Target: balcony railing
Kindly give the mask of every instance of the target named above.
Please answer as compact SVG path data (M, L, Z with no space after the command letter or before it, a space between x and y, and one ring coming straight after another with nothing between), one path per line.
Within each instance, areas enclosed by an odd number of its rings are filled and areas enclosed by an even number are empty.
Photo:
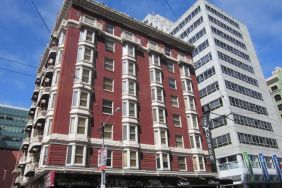
M141 45L141 40L136 37L132 34L128 32L123 31L121 35L121 39L124 40L131 42L138 45Z
M192 65L192 60L187 58L186 56L182 54L178 54L178 56L177 57L179 62L182 62L187 63Z
M154 51L161 54L164 54L165 52L164 48L161 47L157 44L156 43L148 42L147 47L148 50Z
M103 26L103 24L98 22L95 18L88 16L81 16L80 19L80 23L88 26L93 27L99 30L102 30Z
M233 162L231 162L220 164L218 166L220 171L233 169L238 168L239 168L239 165L237 161Z
M27 136L23 141L22 144L21 149L28 149L28 147L30 140Z

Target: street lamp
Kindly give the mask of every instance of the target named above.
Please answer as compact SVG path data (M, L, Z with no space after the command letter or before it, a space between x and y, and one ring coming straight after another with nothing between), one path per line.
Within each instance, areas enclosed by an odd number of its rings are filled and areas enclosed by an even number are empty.
M106 125L106 124L110 118L110 117L114 115L115 113L116 112L120 110L120 107L117 107L112 114L110 114L107 118L102 124L102 126L98 129L101 129L102 139L102 145L100 155L100 163L104 162L105 161L103 157L105 156L103 155L105 151L103 150L105 149L104 146L104 128ZM100 187L102 188L106 188L106 179L105 170L103 167L101 170L101 183Z

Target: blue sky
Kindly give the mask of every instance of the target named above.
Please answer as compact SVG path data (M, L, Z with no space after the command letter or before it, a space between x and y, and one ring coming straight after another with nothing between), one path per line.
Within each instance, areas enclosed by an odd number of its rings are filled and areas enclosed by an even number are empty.
M31 4L29 0L1 0L0 25L0 103L29 108L31 101L30 99L34 88L34 82L36 72L35 68L8 62L2 59L5 58L24 63L33 66L37 66L43 51L47 44L49 38L49 34ZM281 48L282 40L282 1L280 0L221 0L210 0L210 1L247 25L259 58L265 77L270 76L273 69L277 66L282 66L280 55L282 52ZM155 12L172 20L175 21L175 17L164 0L98 0L115 9L126 13L129 15L138 19L143 19L149 13ZM40 11L46 21L48 26L52 29L59 9L64 0L34 0ZM194 0L168 0L178 18L196 1ZM7 69L20 72L35 76L33 77L9 72L2 69Z

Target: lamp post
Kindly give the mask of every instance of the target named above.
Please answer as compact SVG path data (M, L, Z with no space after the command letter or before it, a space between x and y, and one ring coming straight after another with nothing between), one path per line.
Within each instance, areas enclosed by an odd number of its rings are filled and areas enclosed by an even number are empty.
M103 150L105 149L104 146L104 128L106 124L110 118L111 117L115 114L114 113L120 110L120 107L117 107L112 114L110 114L107 118L102 124L102 126L98 129L101 129L102 143L101 151L100 156L100 163L101 163L107 159L104 160L104 155L103 155L105 151ZM105 170L103 167L101 170L101 182L100 187L102 188L106 188L106 177Z

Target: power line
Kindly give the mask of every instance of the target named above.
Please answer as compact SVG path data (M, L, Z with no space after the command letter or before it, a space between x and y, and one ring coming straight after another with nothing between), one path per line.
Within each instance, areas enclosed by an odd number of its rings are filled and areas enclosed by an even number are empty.
M34 77L34 75L29 74L25 73L12 70L4 68L0 68L0 70L2 70L15 73L27 76L35 78Z
M169 3L168 0L165 0L166 3L174 16L177 21L177 17L173 9Z
M22 65L36 69L39 67L27 64L21 62L6 58L0 57L0 61L1 60L8 62Z
M50 34L51 34L51 31L48 26L40 12L37 7L33 1L34 0L30 0L34 8L35 8L37 13L41 19L44 24L45 27Z

